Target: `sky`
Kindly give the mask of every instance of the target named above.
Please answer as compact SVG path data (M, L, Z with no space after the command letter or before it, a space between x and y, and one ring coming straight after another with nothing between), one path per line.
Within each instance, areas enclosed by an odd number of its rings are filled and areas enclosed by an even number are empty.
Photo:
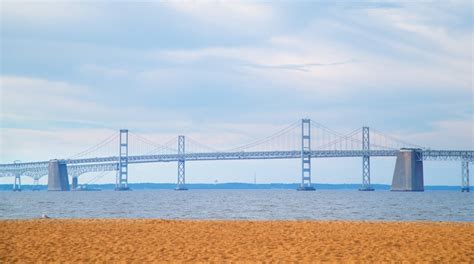
M219 149L243 144L269 135L302 118L307 117L343 134L365 125L415 144L436 149L474 149L473 32L473 1L249 1L138 1L19 1L1 0L0 107L0 162L45 160L69 157L126 128L154 142L162 143L182 134ZM260 161L224 161L188 162L186 169L187 182L253 182L255 174L258 182L300 182L300 160ZM318 159L313 161L313 183L359 183L361 179L361 158L343 159ZM177 164L130 165L130 182L176 182ZM424 163L426 184L460 185L461 162L428 162ZM396 158L371 158L372 182L390 184ZM116 182L112 173L101 178L97 183ZM81 176L80 181L87 182L97 175L91 173ZM10 183L14 179L2 178L0 183Z

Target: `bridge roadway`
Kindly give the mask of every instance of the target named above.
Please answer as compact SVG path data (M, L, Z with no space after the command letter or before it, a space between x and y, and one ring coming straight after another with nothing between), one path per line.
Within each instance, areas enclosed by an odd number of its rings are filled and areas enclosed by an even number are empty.
M301 158L301 150L297 151L280 151L228 152L190 153L184 154L184 159L188 161L236 160L275 159L292 159ZM397 156L400 150L371 150L367 151L361 150L313 150L311 153L311 158L328 158L351 157L361 157L365 156L382 157ZM119 160L119 156L111 156L107 157L102 157L75 159L65 159L64 161L68 164L68 168L80 170L88 170L92 171L107 170L113 170L113 165L117 164ZM420 160L458 160L474 162L474 151L458 150L428 150L421 150ZM161 154L157 155L136 155L128 156L128 164L148 163L159 162L176 162L183 158L183 155L177 154ZM0 176L12 176L4 174L8 172L36 170L41 169L47 169L49 161L41 161L39 162L28 162L20 163L0 164Z

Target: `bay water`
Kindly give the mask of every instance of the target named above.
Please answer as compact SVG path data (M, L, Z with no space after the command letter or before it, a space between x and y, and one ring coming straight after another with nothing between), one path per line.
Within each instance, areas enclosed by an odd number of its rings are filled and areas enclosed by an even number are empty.
M25 219L38 218L45 214L52 218L141 218L223 220L365 220L388 221L474 221L474 194L457 191L395 192L385 191L361 192L354 190L319 190L311 192L301 192L294 190L191 190L185 191L163 190L140 190L123 192L107 191L57 192L34 191L14 192L0 191L0 219Z

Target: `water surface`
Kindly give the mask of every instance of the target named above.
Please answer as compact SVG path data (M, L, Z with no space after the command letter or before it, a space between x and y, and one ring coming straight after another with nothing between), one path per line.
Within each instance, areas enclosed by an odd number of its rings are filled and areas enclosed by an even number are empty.
M393 192L386 191L360 192L353 190L318 190L314 192L300 192L293 190L194 190L184 191L162 190L118 192L110 191L82 192L0 192L0 219L18 219L37 218L44 214L54 218L154 218L177 219L282 220L373 220L396 221L474 221L474 193L462 193L457 191Z

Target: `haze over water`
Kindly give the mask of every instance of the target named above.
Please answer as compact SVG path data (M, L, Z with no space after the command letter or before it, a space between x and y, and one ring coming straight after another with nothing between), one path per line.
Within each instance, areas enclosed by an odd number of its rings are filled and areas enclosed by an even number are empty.
M429 191L412 193L383 191L367 192L360 192L352 190L318 190L314 192L298 192L294 190L191 190L187 191L159 190L118 192L111 191L91 192L0 192L0 219L14 219L37 218L44 214L54 218L152 218L175 219L209 219L246 220L369 220L392 221L474 221L474 199L472 193L462 193L458 191Z

